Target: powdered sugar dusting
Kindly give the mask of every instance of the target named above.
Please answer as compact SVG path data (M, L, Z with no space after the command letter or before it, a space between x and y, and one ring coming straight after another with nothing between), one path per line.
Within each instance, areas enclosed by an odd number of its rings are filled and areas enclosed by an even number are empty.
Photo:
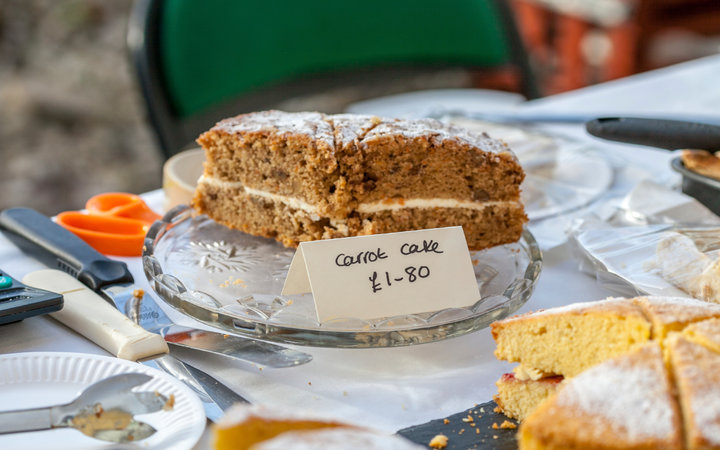
M264 131L282 134L296 134L308 136L315 140L321 141L334 149L334 139L332 126L324 120L326 115L315 112L303 112L291 113L272 110L236 116L219 122L214 129L219 129L231 134L247 132L260 132Z
M524 320L531 317L550 315L557 315L571 313L584 312L584 310L592 310L607 309L619 306L625 308L632 305L629 299L623 298L611 297L603 300L588 302L582 302L574 303L562 306L515 316L505 319L501 322L510 322L516 320Z
M484 151L494 153L508 153L514 155L505 143L494 139L483 133L474 132L463 128L445 124L435 119L396 119L392 120L386 120L371 130L364 138L364 143L371 144L374 140L389 136L401 136L407 139L425 138L429 137L441 143L445 141L459 141L465 144L477 147Z
M706 439L716 445L720 445L720 355L700 345L691 342L680 337L670 347L677 380L681 390L681 395L687 398L694 425L688 432L697 431Z
M330 414L323 414L316 411L288 409L284 408L283 409L273 408L267 406L254 404L244 404L238 403L225 411L224 415L217 424L222 427L228 427L243 423L252 418L259 418L271 421L293 421L310 420L329 423L342 423L337 418Z
M486 152L495 153L507 153L515 157L506 144L485 134L446 124L434 119L393 119L362 115L346 114L330 115L314 112L287 112L272 110L241 115L221 121L213 129L233 134L259 132L303 135L327 145L331 150L335 150L336 136L339 146L346 146L362 141L369 144L374 140L387 137L400 136L410 140L419 138L434 140L440 145L448 141L453 141L476 147Z
M381 122L390 120L392 119L385 119L375 116L348 114L338 114L327 117L333 122L337 142L341 147L345 147L362 139L366 134L370 130Z
M720 387L716 385L700 393L692 399L693 406L693 410L698 427L701 431L702 435L709 441L715 445L720 445Z
M252 447L257 450L283 450L291 448L295 450L307 450L336 449L340 448L353 449L418 450L427 448L415 444L397 435L391 435L363 429L339 428L331 428L319 430L287 432Z
M638 298L638 303L641 304L645 303L651 314L656 316L660 321L664 323L685 322L713 316L720 315L720 305L686 297L672 297L651 296Z
M575 409L586 417L611 427L614 437L634 442L649 438L663 438L674 434L673 407L668 377L665 372L660 348L656 345L651 345L629 355L620 357L589 369L569 381L556 397L556 406Z

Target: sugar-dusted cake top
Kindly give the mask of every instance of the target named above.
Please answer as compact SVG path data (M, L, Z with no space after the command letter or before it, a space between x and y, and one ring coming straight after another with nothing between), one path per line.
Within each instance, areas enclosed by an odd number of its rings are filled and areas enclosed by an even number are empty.
M286 408L276 408L255 404L245 404L239 403L234 405L226 411L222 418L217 422L217 426L221 428L228 428L245 423L252 419L261 419L267 422L293 422L302 421L306 422L310 421L331 424L341 424L342 422L332 415L312 410L302 410Z
M281 134L295 134L307 136L316 140L322 141L329 146L334 147L334 137L332 125L325 120L325 115L317 112L303 112L289 113L271 110L240 115L222 120L212 130L221 130L231 134L266 132Z
M362 142L369 145L374 141L391 136L396 136L410 139L427 138L437 142L454 141L480 148L485 151L495 153L509 152L508 146L503 142L492 138L485 133L474 132L460 127L449 125L434 119L385 119L381 123L367 133Z
M693 448L720 448L720 354L680 336L672 336L668 348L673 367L673 371L679 397L683 406L686 410L686 428L685 432L691 442L697 445ZM704 445L700 444L697 440L704 441Z
M367 133L386 119L375 116L360 115L354 114L337 114L328 117L333 126L336 138L336 143L344 147L360 141Z
M603 300L588 302L579 302L557 307L513 316L497 322L498 323L506 323L516 321L521 321L533 318L537 318L554 315L581 315L589 313L611 313L621 315L633 314L636 315L642 315L641 311L628 299L624 298L609 297Z
M446 124L434 119L393 119L367 115L345 114L330 115L314 112L287 112L272 110L241 115L223 120L210 131L223 131L230 134L253 133L269 133L302 135L325 143L331 148L342 147L361 142L367 147L383 139L404 139L408 140L425 139L441 144L451 141L475 147L490 153L512 153L505 142L494 139L485 134Z
M581 420L587 421L588 428L598 434L611 433L617 439L621 439L629 444L642 441L648 438L663 438L677 433L676 410L673 406L673 400L659 345L649 344L634 352L617 358L589 369L574 378L557 394L556 405Z
M413 443L397 435L391 435L369 430L352 428L333 428L319 430L287 432L253 447L258 450L283 450L291 448L295 450L324 450L343 448L361 449L370 450L374 449L391 450L419 450L427 448Z
M648 297L639 297L634 300L636 303L642 305L651 317L663 324L680 323L684 323L711 317L716 317L720 316L720 305L686 297L672 297L650 296Z

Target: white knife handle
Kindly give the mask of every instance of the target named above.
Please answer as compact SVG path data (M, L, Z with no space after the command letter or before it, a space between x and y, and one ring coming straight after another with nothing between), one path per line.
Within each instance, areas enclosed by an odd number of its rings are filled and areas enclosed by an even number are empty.
M62 310L50 314L50 316L92 341L117 357L134 361L168 353L167 343L160 335L148 332L117 310L95 292L70 275L58 270L47 269L30 273L22 279L25 284L59 293L64 296L64 305Z

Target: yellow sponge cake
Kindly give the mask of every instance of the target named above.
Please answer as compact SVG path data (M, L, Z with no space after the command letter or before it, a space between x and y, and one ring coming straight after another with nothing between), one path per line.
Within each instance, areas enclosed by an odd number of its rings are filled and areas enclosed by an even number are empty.
M631 300L641 308L652 324L652 339L662 341L671 331L679 331L689 325L709 318L720 317L720 304L709 303L704 301L680 297L638 297Z
M648 343L627 354L606 361L565 382L563 387L553 396L539 406L521 425L519 431L520 450L593 449L683 449L681 422L678 406L674 398L669 376L662 357L662 352L658 343Z
M493 323L490 328L497 345L495 352L496 358L513 362L520 362L522 366L548 374L570 377L613 356L623 354L650 339L651 326L640 307L626 299L612 298L601 301L582 303L517 316Z
M685 328L682 333L684 337L691 341L701 345L715 352L720 353L720 318L715 318L695 323Z
M667 344L681 408L683 412L686 448L690 450L699 449L720 449L720 355L679 335L675 335L669 339Z

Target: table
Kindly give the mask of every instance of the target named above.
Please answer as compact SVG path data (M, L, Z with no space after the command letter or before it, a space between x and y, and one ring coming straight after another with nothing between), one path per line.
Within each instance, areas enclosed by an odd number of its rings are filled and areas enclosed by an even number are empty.
M305 365L287 369L263 369L244 363L229 363L225 358L212 356L200 360L189 354L179 354L199 367L210 372L253 402L331 412L338 417L384 430L391 431L445 416L490 400L495 391L494 381L512 365L497 361L493 355L494 345L488 329L446 341L410 347L375 349L302 348L314 355L313 361ZM720 89L715 82L720 69L719 55L648 73L518 105L523 111L631 114L715 114L720 103ZM614 294L596 283L594 278L579 271L566 244L546 246L543 270L533 295L520 312L552 307L574 302L596 300ZM0 328L0 353L40 351L66 351L102 354L106 352L48 317L35 317ZM619 175L612 189L617 194L629 190L640 178L661 175L668 180L676 180L668 165L671 153L642 147L593 141L621 166L630 169ZM45 267L41 264L25 256L0 235L0 265L19 280L27 273ZM578 139L588 139L580 125L553 125L549 130L570 135ZM149 290L138 258L124 258L139 284ZM146 200L159 210L163 193L154 191L145 195ZM169 315L181 323L193 323L168 308Z

